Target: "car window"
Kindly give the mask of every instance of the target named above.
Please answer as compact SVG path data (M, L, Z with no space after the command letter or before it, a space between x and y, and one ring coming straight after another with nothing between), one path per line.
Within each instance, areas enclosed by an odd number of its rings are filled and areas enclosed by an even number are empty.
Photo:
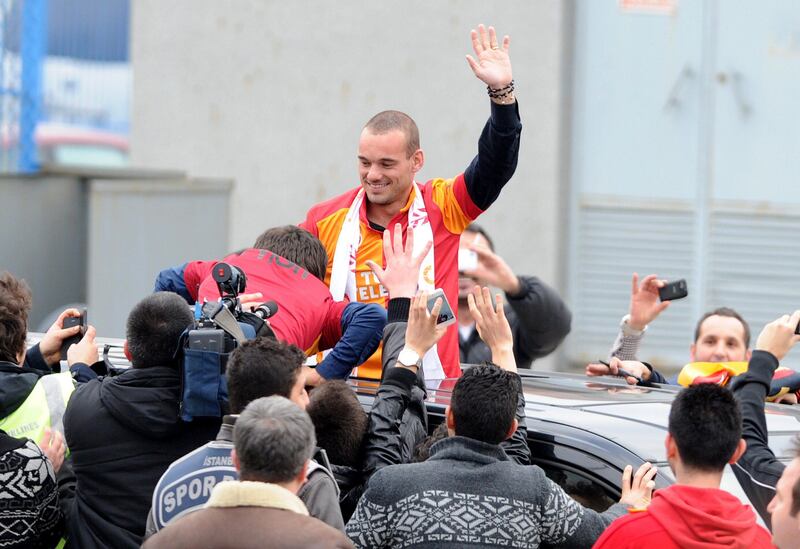
M620 494L613 494L605 486L594 479L585 472L571 465L539 459L534 459L534 464L542 468L548 478L560 486L566 493L583 506L598 512L602 512L606 510L618 500Z

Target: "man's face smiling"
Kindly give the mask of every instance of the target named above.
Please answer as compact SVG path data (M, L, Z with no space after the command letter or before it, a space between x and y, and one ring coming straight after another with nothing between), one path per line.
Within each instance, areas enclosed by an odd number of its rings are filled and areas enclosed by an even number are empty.
M407 202L415 173L422 167L422 151L418 149L410 156L408 155L406 135L399 129L380 134L375 134L365 128L362 132L359 142L358 153L360 181L370 204L382 207L394 216Z
M703 321L701 325L698 339L691 347L691 360L697 362L720 362L749 361L750 353L745 344L745 328L737 318L716 315L712 315Z

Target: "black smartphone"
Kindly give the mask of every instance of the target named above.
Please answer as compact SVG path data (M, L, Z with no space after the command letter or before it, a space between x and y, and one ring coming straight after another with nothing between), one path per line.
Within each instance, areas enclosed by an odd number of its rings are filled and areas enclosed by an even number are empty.
M87 327L87 312L84 308L81 315L77 317L71 316L65 318L62 324L62 328L68 328L76 326L81 326L79 333L64 340L61 347L61 360L67 360L67 350L71 345L79 343L82 338L85 334Z
M456 319L455 315L442 289L435 289L434 292L429 295L427 305L429 313L433 308L437 299L442 298L442 303L437 321L437 325L442 326L446 326L455 323Z
M680 299L684 298L688 296L688 287L685 279L680 279L670 282L669 282L659 289L659 295L660 301L664 301Z
M796 327L795 334L800 335L800 321Z

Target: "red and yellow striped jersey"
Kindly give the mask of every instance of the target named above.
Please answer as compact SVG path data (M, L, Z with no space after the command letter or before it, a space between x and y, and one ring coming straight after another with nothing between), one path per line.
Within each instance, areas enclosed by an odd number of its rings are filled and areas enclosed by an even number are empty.
M458 288L458 249L460 236L469 224L484 211L477 207L468 194L463 173L452 179L433 179L419 186L427 212L433 235L433 247L435 280L431 280L435 287L443 289L452 308L457 310ZM387 304L387 293L365 262L371 260L385 266L382 248L382 232L371 227L367 219L366 210L367 201L366 196L361 206L360 217L361 240L356 259L356 276L357 298L359 302ZM355 188L329 200L312 207L301 225L321 240L328 254L328 263L325 282L330 283L334 254L345 217L360 188ZM457 325L450 326L437 347L446 377L458 377L460 373ZM357 369L355 375L379 380L381 373L380 348L370 359ZM408 212L416 192L412 186L408 200L398 215L388 224L391 228L397 223L401 224L404 237L408 226Z

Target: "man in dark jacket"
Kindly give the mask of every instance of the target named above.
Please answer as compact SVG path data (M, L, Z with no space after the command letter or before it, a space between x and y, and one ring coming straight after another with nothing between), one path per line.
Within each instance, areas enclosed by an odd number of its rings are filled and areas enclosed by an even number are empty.
M545 476L537 466L524 467L512 461L499 444L517 432L516 416L520 381L514 361L510 327L503 314L502 297L496 295L497 305L493 305L487 288L470 296L470 309L483 338L492 350L493 364L477 366L465 371L455 386L445 419L451 436L433 445L430 459L424 463L385 467L375 473L346 528L348 535L357 547L388 547L392 546L439 547L446 543L461 547L480 547L498 545L537 547L541 544L589 546L614 518L625 512L625 505L646 505L652 488L650 482L655 471L650 464L643 465L635 476L633 486L624 480L621 502L601 515L582 507ZM410 325L419 317L421 330L432 334L436 329L437 309L427 312L425 294L411 300ZM406 366L405 352L405 348L397 362Z
M785 315L766 325L759 335L746 372L734 378L731 385L734 394L738 400L742 415L743 429L742 437L747 443L746 451L733 467L733 471L754 507L766 524L770 527L771 519L768 507L776 492L775 487L787 466L778 460L768 445L768 432L765 415L765 400L770 390L774 372L778 367L780 362L794 345L800 341L800 336L795 334L800 318L800 311L796 311L792 316Z
M193 321L193 316L183 299L176 294L161 292L147 297L134 306L127 320L126 352L133 367L119 376L97 378L77 388L70 401L64 419L67 444L72 454L74 471L77 481L76 494L68 524L70 546L83 549L100 548L136 548L141 544L153 489L160 476L172 461L213 438L221 424L219 419L196 419L188 424L179 417L181 386L177 350L181 334Z
M230 455L239 475L240 481L223 481L215 486L205 507L173 522L146 542L144 547L150 549L168 548L223 547L257 547L267 549L346 548L351 546L344 534L308 515L306 508L296 494L306 479L308 466L315 447L314 428L307 414L295 404L280 396L258 398L249 404L238 418L234 431L235 448Z
M518 276L500 256L495 253L493 243L484 229L476 224L471 224L461 236L459 251L459 295L458 308L460 361L466 364L478 364L491 360L491 352L477 332L467 304L467 296L475 285L496 287L504 292L507 304L505 314L512 329L514 344L514 355L518 368L530 368L534 360L545 356L554 351L569 333L571 325L571 312L556 291L534 276Z

